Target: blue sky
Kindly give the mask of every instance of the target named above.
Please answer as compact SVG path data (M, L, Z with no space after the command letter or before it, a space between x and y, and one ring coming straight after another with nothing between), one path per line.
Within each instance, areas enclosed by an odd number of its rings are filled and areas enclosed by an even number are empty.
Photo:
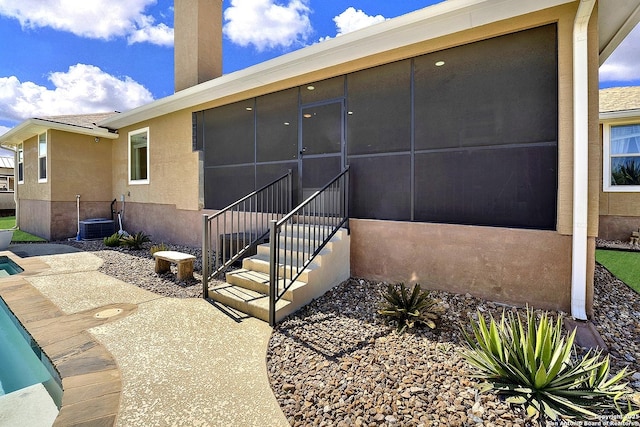
M55 115L127 110L173 93L173 0L61 0L54 2L38 0L0 0L0 135L27 118ZM440 2L436 0L351 0L347 2L322 0L224 0L223 72L229 73L337 35L410 12ZM637 27L601 68L601 87L640 85L640 27Z

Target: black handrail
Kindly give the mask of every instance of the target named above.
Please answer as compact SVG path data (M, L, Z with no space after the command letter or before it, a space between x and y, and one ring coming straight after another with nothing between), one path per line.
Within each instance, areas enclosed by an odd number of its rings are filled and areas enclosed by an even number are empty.
M295 281L311 263L315 257L343 225L348 228L349 210L349 166L344 170L323 187L279 220L272 220L270 227L270 265L269 322L272 327L276 324L276 304Z
M292 173L290 169L286 174L268 184L236 201L213 215L203 214L202 258L203 284L203 299L208 297L208 282L218 276L229 266L245 254L268 235L270 221L280 217L291 210L292 200ZM213 234L216 240L216 250L212 251L211 238Z

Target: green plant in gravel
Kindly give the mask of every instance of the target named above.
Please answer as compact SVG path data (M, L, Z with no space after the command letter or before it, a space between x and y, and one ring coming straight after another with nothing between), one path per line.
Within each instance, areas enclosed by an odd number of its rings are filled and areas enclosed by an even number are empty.
M150 250L150 254L152 255L160 251L166 251L170 250L169 246L163 243L162 243L155 245L151 246Z
M489 326L479 311L477 322L472 321L472 335L462 330L468 346L460 353L475 370L474 377L486 380L481 387L481 391L495 390L499 394L507 396L507 402L524 406L529 417L556 420L560 417L586 419L595 417L604 410L621 409L619 402L624 400L627 382L623 382L630 374L625 368L614 376L609 375L610 367L609 356L602 358L600 351L588 352L582 357L578 357L573 349L575 330L565 338L562 334L562 319L558 318L555 324L545 312L536 324L534 311L527 308L526 327L519 314L515 317L511 311L506 317L504 311L498 324L491 315Z
M137 232L138 233L121 238L121 244L132 250L139 250L143 248L144 243L147 243L151 241L149 236L145 234L141 231Z
M103 241L104 245L108 247L116 247L120 246L121 242L121 241L120 237L118 233L115 233L110 236L104 238Z
M381 315L391 318L397 322L397 332L402 333L408 328L412 328L416 325L425 325L432 329L436 327L436 321L443 312L443 308L439 305L439 301L430 297L428 292L422 292L419 284L415 284L410 292L405 286L403 282L398 285L389 284L386 292L382 294L384 301L377 312Z

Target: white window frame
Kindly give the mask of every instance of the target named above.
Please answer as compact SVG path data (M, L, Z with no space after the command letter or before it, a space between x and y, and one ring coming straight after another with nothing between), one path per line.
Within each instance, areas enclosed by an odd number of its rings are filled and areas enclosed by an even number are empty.
M603 192L640 192L640 185L611 185L611 128L617 126L636 125L640 125L640 121L635 121L630 121L607 123L603 123L603 154L602 158L603 162ZM640 160L640 154L637 159Z
M48 150L48 143L47 132L38 135L37 147L38 153L38 183L46 183L49 174L48 155L47 156ZM41 159L44 159L45 164L44 177L42 177L41 163ZM41 137L44 136L44 155L41 151Z
M24 152L23 145L21 142L18 146L17 155L17 161L18 167L16 171L17 177L16 176L18 185L19 184L23 184L24 182ZM22 176L20 176L20 170L22 170Z
M128 181L130 185L149 184L150 180L150 136L149 127L145 127L137 130L132 131L128 133ZM134 180L131 175L132 167L132 136L141 134L142 133L146 133L146 149L147 153L146 160L146 169L147 173L145 179L138 179Z

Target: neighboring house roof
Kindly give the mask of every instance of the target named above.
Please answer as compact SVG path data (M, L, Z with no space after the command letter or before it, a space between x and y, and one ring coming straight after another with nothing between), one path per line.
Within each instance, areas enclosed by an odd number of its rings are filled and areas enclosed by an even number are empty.
M603 89L599 91L599 100L600 120L615 119L621 119L633 117L640 117L640 86L634 86L630 87L619 87Z
M99 113L76 115L50 116L46 117L29 119L16 126L0 137L0 145L5 146L14 146L20 144L25 140L51 129L65 131L97 137L103 137L109 139L116 139L119 135L111 132L107 129L100 127L97 123L119 113L115 112L109 112L107 113Z
M0 157L0 168L14 169L14 158L12 157Z
M100 122L103 126L117 129L173 112L245 92L256 91L263 87L382 53L416 43L478 27L571 2L575 0L539 0L533 1L511 0L449 0L420 10L392 19L301 49L253 66L197 85L119 115ZM600 61L604 60L640 20L640 0L599 0L599 45Z

